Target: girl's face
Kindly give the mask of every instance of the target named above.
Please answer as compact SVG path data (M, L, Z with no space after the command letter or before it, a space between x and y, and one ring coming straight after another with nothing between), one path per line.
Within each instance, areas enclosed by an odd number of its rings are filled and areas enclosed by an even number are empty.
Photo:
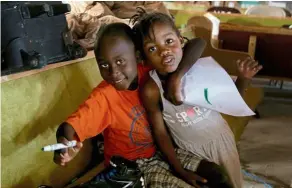
M147 36L144 40L143 48L148 62L161 74L164 75L168 73L174 72L177 68L182 58L183 53L182 48L181 39L170 25L165 23L161 23L157 22L150 29L148 38Z
M132 82L134 81L137 76L137 62L134 44L130 40L120 36L109 36L103 38L100 44L101 46L100 50L97 57L96 57L100 72L103 79L107 82L112 85L118 90L126 90L130 87Z

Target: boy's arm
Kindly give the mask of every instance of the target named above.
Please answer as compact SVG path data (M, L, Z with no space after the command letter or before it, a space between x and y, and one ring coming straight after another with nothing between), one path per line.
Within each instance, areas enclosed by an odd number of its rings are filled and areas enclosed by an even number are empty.
M154 137L160 149L166 157L169 163L180 176L186 181L191 184L196 186L195 181L204 181L203 179L192 172L186 171L182 166L176 155L171 139L165 127L162 113L160 109L159 103L160 99L160 92L155 82L150 78L146 83L143 88L141 94L141 98L147 113L148 119L151 126L152 124L152 128L154 135Z
M80 142L78 141L76 146L71 148L61 149L63 150L58 150L54 151L54 157L53 159L55 163L60 165L63 166L64 166L74 158L78 153L82 147L83 146L82 142ZM56 134L56 138L58 143L62 143L66 145L67 145L69 141L76 140L76 133L74 129L71 125L66 122L63 122L58 128Z
M185 46L183 50L183 56L181 61L176 71L170 75L169 79L167 81L167 87L165 90L165 97L171 102L176 105L182 104L181 91L181 80L182 78L185 74L194 64L201 56L205 48L206 44L206 43L203 39L199 38L195 38L188 41Z
M63 137L70 141L73 140L74 140L74 139L76 135L76 133L72 126L66 122L63 122L58 128L56 134L56 138L58 141L58 138Z
M82 141L88 138L90 138L100 133L110 124L111 120L111 115L108 111L108 103L104 94L97 89L93 91L89 97L83 104L79 106L78 110L71 115L66 121L60 125L56 133L57 142L67 145L69 141L74 140L78 141L76 147L70 148L54 151L54 162L58 164L63 166L74 158L82 147Z

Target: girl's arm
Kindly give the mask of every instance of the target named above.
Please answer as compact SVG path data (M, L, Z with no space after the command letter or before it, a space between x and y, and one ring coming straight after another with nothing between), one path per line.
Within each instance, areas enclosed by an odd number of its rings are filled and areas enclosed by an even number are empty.
M185 170L182 166L176 155L171 139L166 129L163 118L162 112L159 105L160 103L160 92L158 87L151 77L146 83L141 93L141 98L147 113L148 119L151 126L152 124L152 130L156 141L160 149L170 164L178 174L182 178L187 182L197 187L196 181L201 181L203 182L207 181L193 173Z
M243 60L237 60L236 64L237 62L238 77L235 83L236 86L238 90L242 97L243 97L246 89L250 83L252 78L263 68L262 65L260 65L254 60L250 58L247 58Z
M185 74L196 62L201 56L202 55L204 51L206 46L206 42L201 38L195 38L190 40L185 44L185 45L183 49L183 56L181 61L175 73L178 77L182 78Z
M159 103L160 97L160 92L155 82L150 78L145 85L142 91L142 101L146 110L149 123L152 127L152 130L157 143L159 147L165 155L171 164L178 173L183 171L184 170L179 160L177 159L171 139L165 127L163 118L162 113L160 109Z
M200 38L196 38L188 41L185 46L183 50L183 56L181 61L176 71L169 76L171 77L168 78L165 90L165 97L171 102L176 105L182 104L181 91L181 80L182 78L201 56L206 46L206 42L202 39Z

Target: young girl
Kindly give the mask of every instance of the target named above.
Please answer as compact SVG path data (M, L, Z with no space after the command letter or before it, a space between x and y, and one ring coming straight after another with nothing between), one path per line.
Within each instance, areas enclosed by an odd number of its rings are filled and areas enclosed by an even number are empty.
M150 127L147 120L146 115L138 94L139 87L144 83L147 77L149 69L137 61L136 50L133 40L133 33L131 29L128 25L121 23L114 23L106 26L99 31L94 51L101 76L104 80L94 89L87 100L63 123L59 127L56 134L57 142L66 144L72 140L79 140L76 147L54 152L54 159L55 163L64 166L76 156L82 147L82 142L86 139L93 137L103 132L104 138L104 153L106 166L112 156L120 156L126 159L137 162L140 169L144 174L146 187L179 187L183 188L190 187L186 182L173 175L168 164L164 162L160 155L155 153L156 149L151 134ZM185 51L188 55L182 58L180 69L170 77L170 81L171 88L178 88L175 84L180 84L181 77L192 65L200 56L205 46L201 40L192 40L185 47ZM194 171L204 175L204 169L215 166L188 152L178 148L176 152L183 167L193 171L184 170L185 174L189 176L192 181L199 181L204 182L202 178L196 175ZM120 184L120 187L127 187L128 182L119 181L109 174L110 178L106 180L115 183ZM190 49L196 49L195 53L190 54ZM94 182L95 187L99 187L98 182ZM101 178L108 177L101 174Z
M180 162L177 158L172 142L167 130L168 128L172 137L177 145L181 148L189 151L198 156L223 166L226 170L231 180L233 187L238 188L242 187L242 177L239 158L233 134L228 125L218 112L196 106L192 106L184 104L177 106L174 105L164 98L165 84L165 80L174 72L179 69L180 61L183 55L181 39L181 35L171 19L166 15L159 13L142 13L134 18L136 22L134 29L137 37L136 41L140 41L139 45L146 60L156 69L150 72L151 79L147 81L141 93L144 106L147 112L149 121L153 128L154 135L159 146L171 165L183 179L189 182L188 177L180 169ZM247 80L251 79L262 67L250 59L238 62L239 74L236 85L238 86L239 91L245 91L242 89L246 86ZM187 122L187 126L182 126Z

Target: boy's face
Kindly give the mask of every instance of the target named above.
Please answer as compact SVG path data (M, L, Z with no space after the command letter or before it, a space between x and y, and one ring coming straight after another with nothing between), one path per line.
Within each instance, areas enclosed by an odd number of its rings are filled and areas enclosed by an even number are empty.
M102 39L100 45L100 49L97 57L96 57L99 68L101 75L105 81L112 85L118 90L127 90L131 84L137 76L137 61L135 52L135 48L133 43L130 39L126 39L126 37L116 36L107 36Z
M157 71L161 74L165 74L173 72L176 70L182 58L182 47L180 38L169 24L161 23L158 22L154 24L149 33L150 37L148 37L144 40L144 44L143 46L145 54L148 60Z

